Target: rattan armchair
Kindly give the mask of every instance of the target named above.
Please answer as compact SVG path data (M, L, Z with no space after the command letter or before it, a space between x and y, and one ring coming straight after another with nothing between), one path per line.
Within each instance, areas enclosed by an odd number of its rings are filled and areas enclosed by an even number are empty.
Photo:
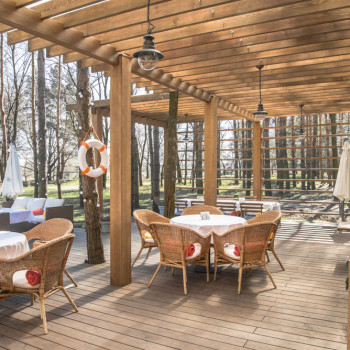
M256 267L264 267L274 287L277 288L275 283L265 263L265 256L268 243L271 232L276 225L272 222L264 222L262 223L250 224L236 227L222 235L219 235L214 232L213 237L215 253L214 276L214 280L216 280L217 269L218 265L229 264L235 264L239 265L238 290L239 295L241 292L241 285L243 269L250 269ZM237 257L233 254L233 247L238 247L241 256Z
M183 209L181 215L192 215L199 214L202 212L208 212L213 215L223 215L223 212L218 208L213 206L205 205L193 205Z
M172 224L160 223L152 223L151 226L152 230L152 234L157 244L160 251L160 263L151 280L148 285L150 288L154 280L162 265L166 267L168 266L172 267L173 274L174 276L174 268L180 268L183 272L183 280L184 294L187 295L187 283L186 264L192 264L206 267L207 282L209 282L209 253L211 234L209 233L203 237L193 230ZM193 256L186 257L185 254L186 249L193 244L200 244L199 248Z
M50 219L41 223L28 231L22 233L26 236L28 243L32 240L37 240L33 244L33 248L40 244L45 243L52 240L67 234L71 233L73 230L73 225L71 221L66 219L60 218L56 218L54 219ZM65 268L64 271L66 275L72 282L77 288L78 285L74 279Z
M150 234L152 236L152 230L150 226L151 222L156 222L169 223L171 220L159 214L149 210L145 209L138 209L133 212L134 219L138 228L139 233L141 238L141 247L139 251L132 264L132 268L139 257L141 253L144 248L148 248L148 252L146 258L147 259L153 247L157 247L157 245L153 238L153 237L146 237Z
M279 226L280 226L280 222L282 217L282 212L278 210L272 210L264 213L247 221L248 224L258 223L265 222L274 222L277 226L273 228L272 232L271 233L266 252L266 256L268 260L269 261L270 261L268 253L268 250L272 252L275 258L280 265L283 271L285 270L285 269L279 258L276 253L275 250L274 246L276 233Z
M32 305L35 297L37 297L40 304L41 316L43 323L44 333L48 333L44 300L51 295L59 291L63 292L77 313L78 309L66 290L63 285L63 273L74 238L74 234L66 234L61 237L52 240L46 243L41 244L23 255L14 259L0 259L0 301L14 295L27 294L31 294ZM29 285L25 277L26 270L34 270L40 273L41 279L39 283L33 286Z

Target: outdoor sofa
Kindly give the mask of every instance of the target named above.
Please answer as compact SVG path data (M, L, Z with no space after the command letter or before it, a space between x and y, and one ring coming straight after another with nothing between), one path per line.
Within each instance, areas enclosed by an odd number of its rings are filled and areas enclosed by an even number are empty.
M9 226L11 231L20 232L24 232L29 230L40 223L50 219L57 218L64 218L69 220L73 223L73 205L64 205L65 199L49 198L18 197L14 201L12 200L6 202L2 202L2 208L21 209L32 210L34 214L34 212L38 210L42 209L43 213L39 215L34 215L34 221L23 221L18 223L10 224L9 221L9 215L6 213L0 214L0 220L1 226ZM5 228L0 227L0 231Z

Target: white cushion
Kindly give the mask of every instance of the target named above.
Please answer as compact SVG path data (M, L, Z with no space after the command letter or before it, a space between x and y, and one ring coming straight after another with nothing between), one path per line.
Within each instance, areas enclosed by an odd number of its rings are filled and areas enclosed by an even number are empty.
M187 260L191 260L198 257L200 255L201 249L201 244L199 243L194 243L195 249L194 254L191 256L186 257L185 259Z
M235 255L235 245L230 243L225 243L224 246L224 251L225 255L226 255L231 258L236 260L240 260L240 256L239 255Z
M44 215L36 215L35 217L34 215L34 220L32 220L32 222L39 223L41 223L45 221L45 219Z
M43 209L45 204L46 198L29 198L28 203L27 201L26 209L28 210Z
M341 222L338 224L338 228L343 229L350 230L350 222Z
M27 280L25 275L28 270L19 270L21 271L16 271L13 275L12 281L14 286L19 288L34 289L38 288L40 285L40 283L37 284L33 286L30 285Z
M45 212L46 210L46 208L55 207L63 206L65 201L65 199L49 198L47 198L45 203L44 210Z
M25 209L29 199L28 197L17 197L11 207L13 209Z
M147 243L154 243L154 240L151 238L144 238L144 241Z

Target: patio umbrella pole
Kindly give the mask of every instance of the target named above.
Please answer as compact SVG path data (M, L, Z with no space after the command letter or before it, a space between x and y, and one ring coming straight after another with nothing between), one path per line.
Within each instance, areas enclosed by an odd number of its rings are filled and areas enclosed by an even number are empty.
M340 200L339 198L339 217L341 220L341 222L344 222L345 221L344 206L344 200Z

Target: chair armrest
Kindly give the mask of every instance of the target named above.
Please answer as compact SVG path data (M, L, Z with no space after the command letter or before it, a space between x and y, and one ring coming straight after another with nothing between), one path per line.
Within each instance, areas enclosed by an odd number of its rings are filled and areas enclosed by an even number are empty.
M13 200L9 200L11 201L1 202L2 206L2 208L11 208L13 203L15 202Z
M63 205L65 206L52 207L46 208L46 214L45 219L47 220L55 218L63 218L69 220L73 223L74 223L74 217L73 212L74 206L72 205Z

